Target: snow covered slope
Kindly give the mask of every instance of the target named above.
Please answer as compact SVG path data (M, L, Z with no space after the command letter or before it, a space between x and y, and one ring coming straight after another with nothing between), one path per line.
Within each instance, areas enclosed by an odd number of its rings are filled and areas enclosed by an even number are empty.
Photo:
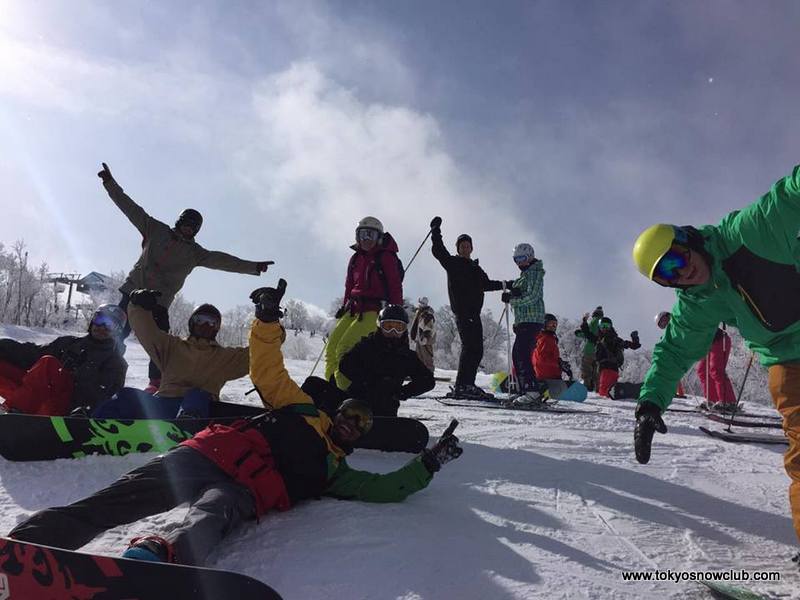
M423 418L435 437L454 416L462 422L457 432L466 447L462 458L445 466L428 488L399 505L375 505L326 499L305 503L288 512L272 514L230 536L211 558L212 566L242 572L268 582L290 600L311 598L504 599L708 598L696 583L626 583L622 570L781 570L782 582L748 586L781 598L798 598L799 580L788 559L797 546L789 516L786 476L782 467L782 447L728 444L702 435L696 426L710 424L703 416L667 413L668 435L656 437L652 462L645 466L636 464L632 448L633 404L590 397L586 403L602 407L600 413L577 416L447 407L427 398L405 401L400 414ZM34 510L75 501L149 459L152 454L36 463L0 463L0 531L6 532ZM119 554L133 535L169 528L186 510L180 509L106 533L87 546L87 550ZM355 467L385 471L401 466L411 456L358 450L349 460ZM145 385L147 359L138 343L128 343L129 384ZM55 333L0 326L0 335L45 342ZM242 378L222 390L229 400L253 403L253 396L242 397L251 384ZM300 382L313 367L313 359L288 361L291 375ZM435 393L444 393L447 385L439 382ZM754 405L752 413L770 411Z

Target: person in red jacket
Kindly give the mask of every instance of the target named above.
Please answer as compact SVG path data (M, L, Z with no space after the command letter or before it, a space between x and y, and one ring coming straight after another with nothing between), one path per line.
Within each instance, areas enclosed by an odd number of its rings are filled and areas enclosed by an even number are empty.
M544 315L544 327L537 338L536 346L532 355L532 362L535 375L537 380L560 379L562 371L562 365L556 332L558 324L557 318L551 314Z
M403 305L402 268L398 255L398 246L390 234L384 231L383 224L376 217L365 217L358 224L355 231L356 244L351 247L354 251L348 265L342 306L335 315L337 322L329 337L326 348L325 380L335 377L335 384L341 389L347 389L351 382L337 369L341 358L362 339L376 330L378 313L384 305Z

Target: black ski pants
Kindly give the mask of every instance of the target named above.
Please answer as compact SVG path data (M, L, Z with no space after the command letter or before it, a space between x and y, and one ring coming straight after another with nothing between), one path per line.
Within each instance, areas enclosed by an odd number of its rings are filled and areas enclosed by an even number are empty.
M456 386L467 385L474 385L477 371L483 356L483 330L480 315L464 316L456 315L456 323L461 341L461 350L458 371L456 379Z
M182 523L163 537L173 545L178 562L182 564L202 565L208 555L224 537L244 520L255 518L255 501L248 489L235 481L199 452L187 447L179 447L122 476L108 487L68 506L49 508L38 512L12 530L8 536L15 539L73 550L82 547L102 532L117 526L134 522L148 516L165 512L183 503L190 503L190 508Z
M157 305L152 311L153 319L160 330L169 333L170 327L168 308ZM150 360L148 368L149 380L161 380L161 372L154 362ZM129 294L122 292L122 296L119 305L122 309L126 311L130 300ZM127 321L121 337L122 341L127 338L131 332L131 326L129 321Z
M519 323L514 326L515 339L512 351L512 359L515 371L520 387L519 392L526 392L535 389L536 379L532 363L532 354L535 349L538 335L543 327L542 323Z

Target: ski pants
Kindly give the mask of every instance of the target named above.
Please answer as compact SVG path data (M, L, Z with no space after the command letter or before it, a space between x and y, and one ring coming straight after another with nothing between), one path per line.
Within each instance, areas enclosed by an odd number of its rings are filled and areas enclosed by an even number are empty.
M604 397L611 398L610 393L617 381L619 376L618 370L612 369L601 369L600 371L598 393Z
M168 308L157 304L152 311L153 319L159 329L168 333L170 329L169 315ZM149 379L152 381L160 381L161 377L161 372L154 362L150 360L148 368ZM130 297L128 293L123 293L119 305L120 307L127 312L127 308L129 303ZM127 338L131 331L130 321L127 321L122 333L121 338L123 340Z
M696 371L703 388L703 392L709 402L736 403L736 396L732 384L726 372L726 368L731 348L731 342L727 335L718 340L714 341L707 356L697 364ZM705 376L708 370L708 378Z
M434 372L434 349L432 343L422 344L418 342L416 344L416 352L417 356L426 367L432 372Z
M581 361L581 378L588 391L595 391L597 382L596 360L593 354L588 355L584 354Z
M67 506L50 508L37 512L10 532L9 538L73 550L82 547L104 531L120 525L132 523L146 517L168 511L181 504L190 503L189 510L181 523L163 537L173 545L177 561L182 564L202 565L210 552L217 547L219 542L243 521L255 518L255 501L249 490L235 481L201 453L187 447L179 447L122 476L108 487Z
M532 356L535 349L538 335L543 327L543 323L519 323L514 326L515 339L512 351L512 358L515 371L520 388L520 392L526 392L535 389L536 379L532 363Z
M187 391L183 397L165 397L149 394L141 390L126 387L121 390L110 399L98 405L92 413L92 418L109 419L172 419L178 416L205 417L209 416L213 395L206 391L198 388L193 388Z
M791 481L789 489L789 498L795 532L800 540L800 362L785 363L769 367L769 388L776 408L781 414L783 418L783 429L789 441L789 447L784 455L784 464L786 472Z
M5 405L7 409L22 413L53 416L62 416L70 412L74 388L74 377L55 356L46 355L40 358L28 371L0 360L0 395L6 400Z
M338 320L328 339L326 350L326 358L325 377L329 382L332 375L340 389L348 389L351 381L338 370L339 362L346 353L362 339L376 330L378 313L374 311L371 311L353 315L347 312Z
M469 316L456 315L456 323L461 341L461 347L457 377L455 382L456 386L467 385L474 385L478 368L483 357L483 329L480 314Z

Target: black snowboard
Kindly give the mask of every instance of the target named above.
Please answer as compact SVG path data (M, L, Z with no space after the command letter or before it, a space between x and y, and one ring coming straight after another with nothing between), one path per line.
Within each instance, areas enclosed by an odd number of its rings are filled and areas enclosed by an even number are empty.
M50 460L60 458L79 458L90 454L113 455L147 452L165 452L204 428L211 422L229 423L240 418L231 416L208 419L137 420L93 419L85 417L53 417L17 414L2 414L0 418L0 454L8 460L21 461ZM372 430L359 441L355 447L389 451L420 452L428 443L428 431L424 424L409 418L375 417Z
M550 414L600 414L602 411L595 409L583 409L563 408L558 405L554 405L544 408L532 408L516 406L507 406L499 402L440 399L437 398L437 402L447 406L478 408L498 409L531 412Z
M240 600L281 600L281 596L269 586L251 577L233 572L197 567L151 562L88 554L28 543L0 537L0 598L12 600L185 600L217 600L225 598Z
M699 429L704 433L715 438L730 442L745 443L778 444L788 445L788 441L786 437L782 435L776 435L752 432L730 432L722 430L712 430L701 426Z

